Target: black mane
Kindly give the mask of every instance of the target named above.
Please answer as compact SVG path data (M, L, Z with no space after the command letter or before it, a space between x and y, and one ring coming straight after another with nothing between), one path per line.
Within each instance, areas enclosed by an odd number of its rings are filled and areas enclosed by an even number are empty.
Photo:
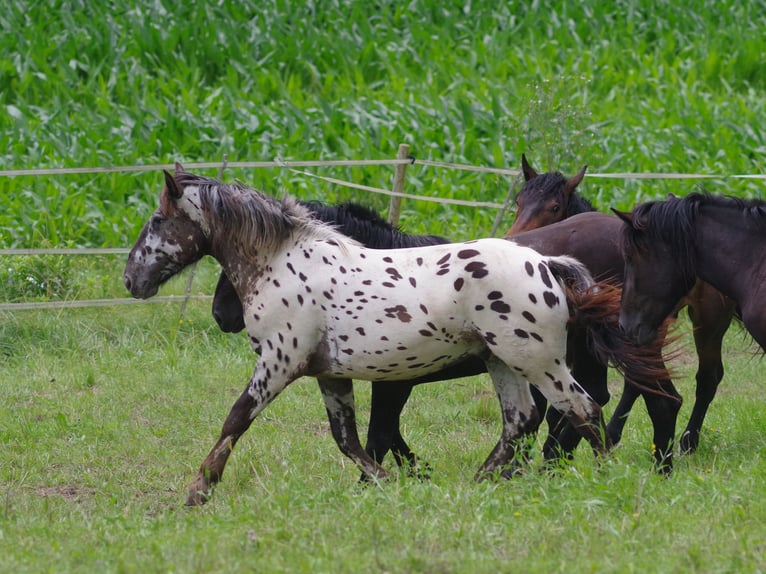
M341 233L356 240L370 248L383 249L415 247L449 243L448 239L433 235L416 235L404 233L384 219L375 211L359 204L348 202L336 205L327 205L314 201L300 203L308 209L315 218L333 225Z
M762 231L766 231L766 202L755 199L748 200L729 196L721 196L695 192L683 198L672 197L664 201L653 201L638 205L632 210L633 226L626 226L622 240L627 249L639 252L645 251L653 242L663 242L670 248L675 259L689 271L693 271L696 265L692 243L693 233L699 212L703 207L721 210L736 210L742 214L742 224L752 226Z

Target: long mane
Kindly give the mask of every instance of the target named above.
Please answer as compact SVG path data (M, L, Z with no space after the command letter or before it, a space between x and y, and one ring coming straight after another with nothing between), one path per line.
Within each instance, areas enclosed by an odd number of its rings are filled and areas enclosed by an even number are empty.
M288 196L281 200L266 195L241 183L226 184L210 178L185 172L175 172L175 180L180 189L193 186L198 189L201 209L213 233L214 242L225 245L238 245L244 255L252 255L264 249L272 250L289 240L295 241L304 238L333 242L339 245L357 245L357 242L343 235L332 226L313 217L309 210L294 198Z
M748 200L726 196L719 196L695 192L683 198L674 198L664 201L652 201L637 206L632 210L633 226L626 226L622 238L623 245L629 249L638 252L646 251L651 244L658 241L667 245L671 251L673 256L689 273L693 273L696 266L692 242L694 229L701 208L705 207L722 210L735 210L742 213L742 225L751 225L762 232L766 230L766 203L760 200Z

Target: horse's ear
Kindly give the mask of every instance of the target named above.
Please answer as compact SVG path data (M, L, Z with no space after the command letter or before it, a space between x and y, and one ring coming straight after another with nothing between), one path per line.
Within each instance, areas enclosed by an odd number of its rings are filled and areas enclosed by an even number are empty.
M576 188L581 182L584 177L585 173L587 169L587 165L584 165L582 169L578 173L566 181L564 188L565 192L570 195L575 192Z
M177 184L173 175L170 174L167 170L163 170L165 178L165 183L168 193L169 197L172 199L178 199L183 195ZM178 172L177 168L176 170L177 174ZM179 164L175 164L178 166Z
M668 194L668 200L673 200L677 199L677 196L671 192L669 193Z
M633 216L632 212L623 212L618 210L614 208L610 208L612 212L624 222L633 227Z
M180 162L176 161L175 164L175 172L176 174L185 173L185 169L184 168Z
M522 154L522 171L525 181L529 181L530 180L538 175L537 173L528 162L524 154Z

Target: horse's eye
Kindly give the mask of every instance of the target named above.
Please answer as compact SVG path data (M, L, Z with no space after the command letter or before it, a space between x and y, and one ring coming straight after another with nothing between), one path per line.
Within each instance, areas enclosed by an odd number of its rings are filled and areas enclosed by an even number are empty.
M556 204L554 205L553 205L551 210L553 213L557 213L559 211L560 207L560 205Z
M163 223L165 219L162 215L156 214L154 214L151 218L150 220L152 225L159 225Z

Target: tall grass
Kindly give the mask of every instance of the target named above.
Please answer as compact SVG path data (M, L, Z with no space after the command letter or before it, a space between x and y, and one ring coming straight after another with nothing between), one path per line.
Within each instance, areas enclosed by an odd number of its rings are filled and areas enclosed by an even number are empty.
M587 162L592 170L736 173L761 172L766 139L763 92L766 4L759 2L701 0L681 7L671 2L578 3L410 2L222 2L170 7L160 2L102 3L51 0L8 3L0 15L0 155L4 168L162 163L174 160L218 160L226 153L230 160L381 158L394 157L398 143L410 143L417 157L490 166L516 166L523 151L545 169L572 171ZM157 182L155 174L0 179L0 242L6 245L60 244L125 245L135 235L137 223L154 204ZM413 190L441 196L493 200L503 197L509 184L506 179L427 169L411 182ZM266 170L233 174L269 191L331 201L356 197L383 209L386 200L296 178L281 171ZM599 180L598 193L603 207L690 189L689 182L641 184ZM493 214L449 207L443 230L421 224L420 204L407 203L404 220L412 230L455 235L455 227L488 230ZM351 169L335 174L362 183L389 187L391 171ZM760 182L710 182L712 189L753 196L761 192Z

